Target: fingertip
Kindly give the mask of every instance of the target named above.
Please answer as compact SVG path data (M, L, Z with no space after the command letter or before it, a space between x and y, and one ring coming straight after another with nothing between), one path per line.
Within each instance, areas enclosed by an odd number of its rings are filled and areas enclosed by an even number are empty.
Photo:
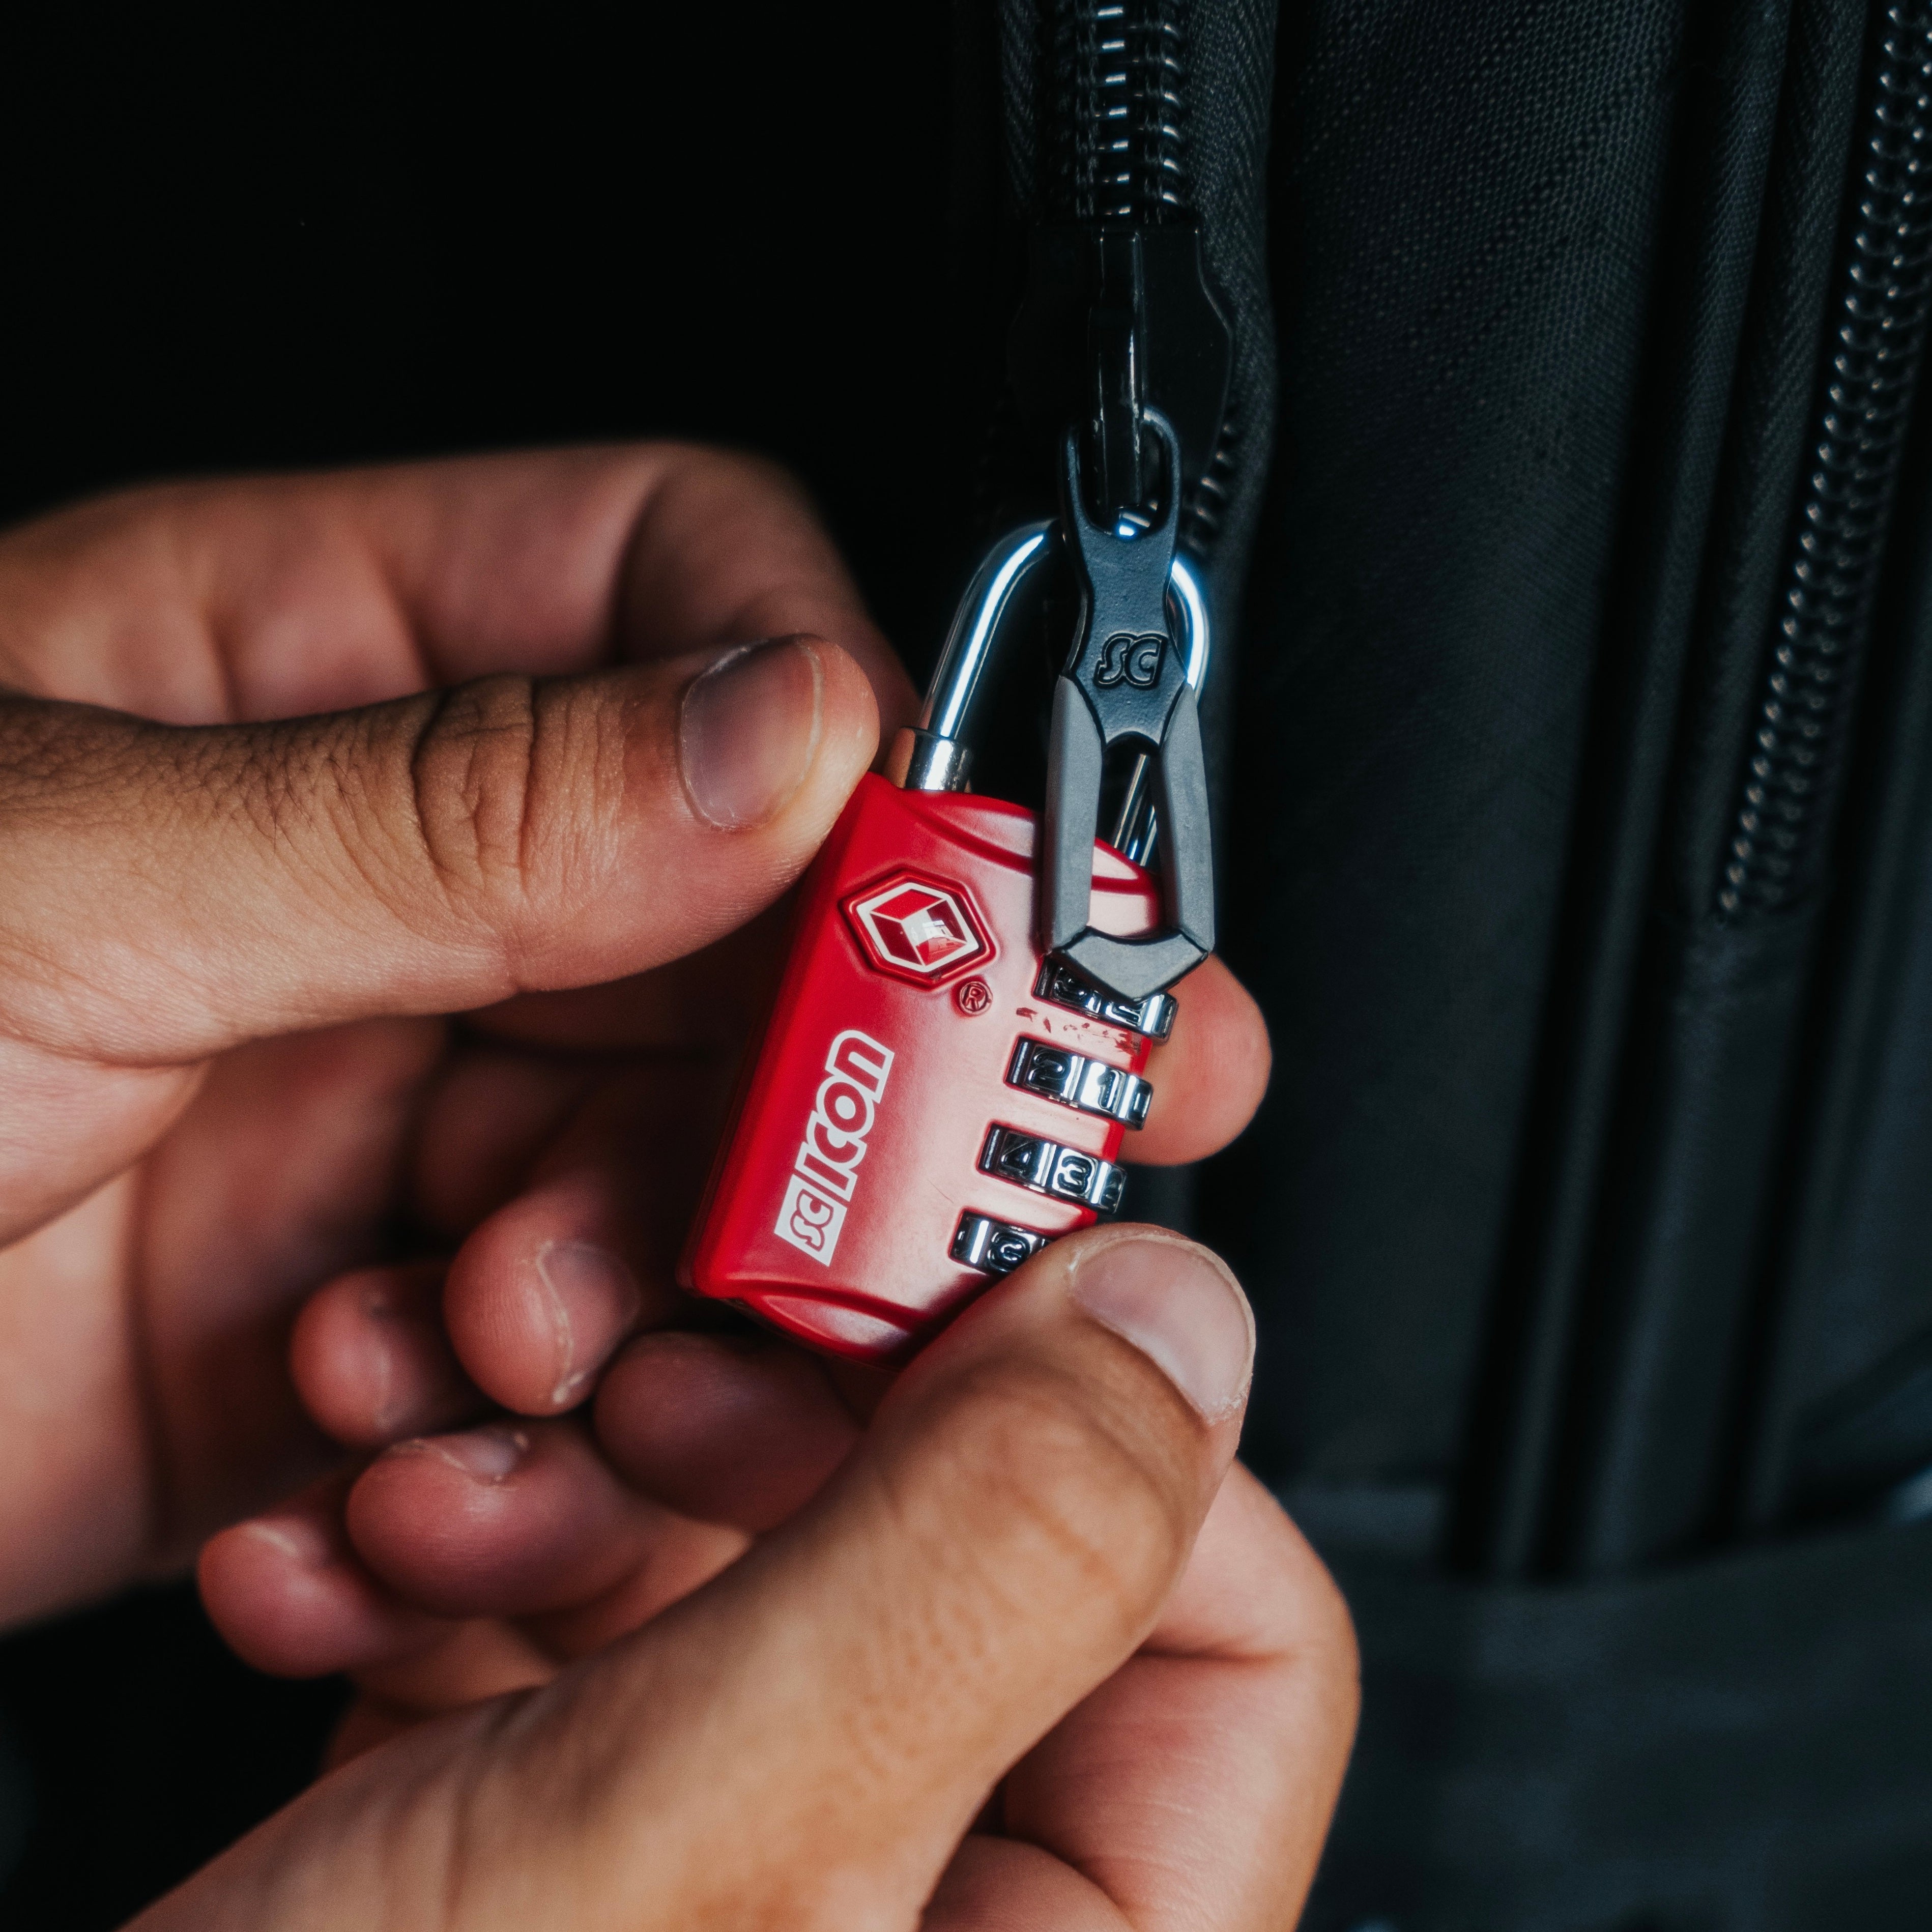
M1256 1000L1217 956L1211 956L1175 987L1175 1014L1172 1035L1150 1053L1146 1074L1155 1091L1146 1127L1128 1138L1125 1157L1144 1165L1177 1165L1204 1158L1228 1144L1247 1126L1265 1095L1271 1072L1271 1048L1265 1019Z
M864 770L880 747L884 711L879 697L878 682L854 652L831 638L807 632L799 640L818 659L821 677L822 724L828 753L842 761L842 769ZM904 682L902 671L891 686L896 710Z
M444 1617L520 1616L577 1604L605 1592L642 1561L664 1531L664 1511L624 1488L573 1422L496 1424L397 1444L372 1462L350 1490L344 1514L352 1546L373 1574L408 1601Z
M245 1662L271 1675L302 1678L394 1661L432 1646L446 1632L447 1624L402 1603L376 1581L356 1559L339 1527L342 1486L337 1483L268 1515L225 1528L205 1544L197 1562L197 1582L206 1611L220 1636Z
M335 1440L352 1448L371 1448L453 1424L478 1405L478 1393L466 1380L443 1332L440 1310L442 1264L426 1263L358 1270L330 1282L310 1298L298 1313L290 1342L290 1366L295 1387L313 1419Z
M1230 1271L1210 1252L1164 1229L1126 1226L1091 1228L1053 1243L976 1301L911 1363L881 1406L872 1435L891 1454L899 1442L940 1444L963 1522L1020 1484L1043 1517L1087 1522L1109 1543L1123 1613L1150 1618L1179 1570L1237 1449L1254 1353L1252 1313ZM974 1533L997 1540L999 1526L986 1523Z
M857 775L850 770L854 745L863 745L868 762L878 736L877 707L868 683L845 653L825 639L795 635L740 647L712 659L686 686L679 705L677 729L679 765L687 795L700 820L716 830L735 832L764 827L786 811L823 761L847 778L840 799Z
M810 690L813 713L811 753L798 784L788 793L770 823L772 831L782 836L788 854L800 850L807 861L820 844L856 786L880 752L880 710L872 680L854 655L827 638L806 632L766 648L799 655L811 664Z
M602 1209L605 1192L596 1174L568 1175L509 1204L474 1232L450 1266L442 1295L442 1318L456 1360L490 1398L520 1414L542 1418L562 1414L587 1398L605 1361L640 1320L658 1318L669 1292L646 1288L626 1256L629 1244Z
M1161 1228L1123 1226L1094 1230L1065 1256L1068 1298L1090 1318L1134 1348L1159 1370L1201 1420L1211 1427L1238 1423L1245 1408L1252 1377L1257 1331L1250 1304L1230 1270L1210 1250Z

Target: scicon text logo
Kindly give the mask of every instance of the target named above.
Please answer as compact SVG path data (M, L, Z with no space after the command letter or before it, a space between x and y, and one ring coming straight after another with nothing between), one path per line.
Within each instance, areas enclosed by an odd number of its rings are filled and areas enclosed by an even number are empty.
M894 1057L892 1051L860 1030L848 1029L835 1036L824 1062L825 1070L775 1225L776 1236L823 1265L830 1266L854 1191L857 1174Z

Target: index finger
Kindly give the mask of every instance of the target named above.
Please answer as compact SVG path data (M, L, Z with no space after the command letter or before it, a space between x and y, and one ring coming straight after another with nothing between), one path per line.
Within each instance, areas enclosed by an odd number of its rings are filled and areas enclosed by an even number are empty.
M860 662L873 683L887 734L911 713L912 692L801 488L776 465L688 445L646 444L460 458L304 475L151 485L76 506L0 536L0 676L35 694L106 705L175 724L206 724L296 716L369 704L506 670L544 676L806 631L836 642Z

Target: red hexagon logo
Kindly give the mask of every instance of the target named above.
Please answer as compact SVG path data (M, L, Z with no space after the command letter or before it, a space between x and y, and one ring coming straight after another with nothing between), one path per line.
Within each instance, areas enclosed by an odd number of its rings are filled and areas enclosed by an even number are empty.
M936 984L991 952L991 945L963 893L913 873L902 872L847 902L846 912L872 963L880 970L924 983Z

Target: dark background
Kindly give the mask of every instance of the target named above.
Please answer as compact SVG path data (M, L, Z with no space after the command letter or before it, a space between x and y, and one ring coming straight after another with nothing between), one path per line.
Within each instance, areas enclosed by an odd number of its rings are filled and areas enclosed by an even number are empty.
M24 25L0 28L1 521L12 523L74 497L150 478L676 432L758 446L789 461L815 490L890 632L917 658L956 587L971 480L946 266L950 112L946 9L848 4L836 8L609 10L598 17L472 8L440 35L340 9ZM18 1635L0 1647L0 1923L15 1932L116 1925L304 1784L342 1696L338 1687L274 1685L227 1659L182 1586ZM29 1836L15 1864L10 1822L25 1810Z

